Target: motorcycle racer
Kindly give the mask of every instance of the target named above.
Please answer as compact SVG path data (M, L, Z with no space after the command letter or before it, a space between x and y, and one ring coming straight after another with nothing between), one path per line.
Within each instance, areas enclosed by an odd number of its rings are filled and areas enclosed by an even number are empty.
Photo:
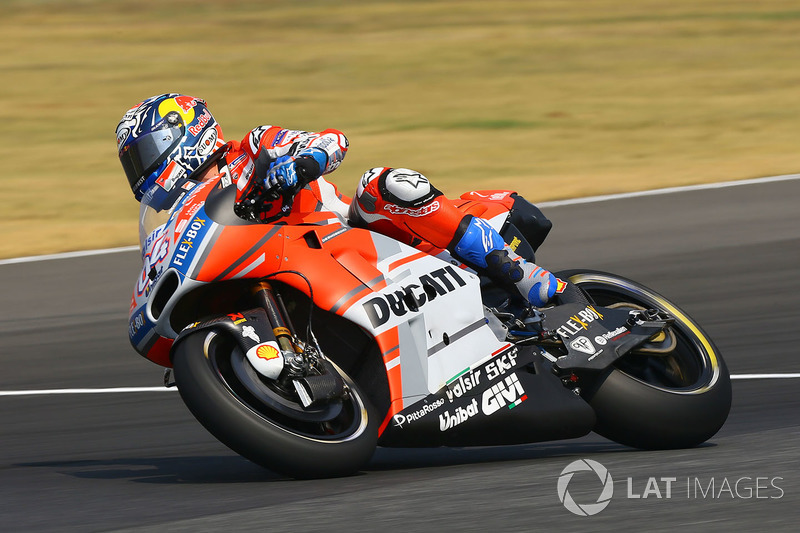
M147 99L125 113L116 130L119 157L135 197L141 202L140 235L142 242L186 192L198 183L219 175L223 186L234 184L237 189L235 211L242 218L272 223L295 212L311 212L324 208L339 215L343 222L380 232L417 248L426 243L447 251L467 265L501 284L514 287L535 307L545 306L555 293L559 284L552 273L521 257L484 218L470 212L471 202L458 203L447 198L421 174L410 169L381 167L370 169L362 176L353 201L344 196L323 176L335 170L341 163L348 149L348 141L343 133L334 129L309 132L264 125L251 130L243 140L225 142L220 127L201 99L174 93L167 93ZM512 210L517 202L531 205L509 190L489 195Z

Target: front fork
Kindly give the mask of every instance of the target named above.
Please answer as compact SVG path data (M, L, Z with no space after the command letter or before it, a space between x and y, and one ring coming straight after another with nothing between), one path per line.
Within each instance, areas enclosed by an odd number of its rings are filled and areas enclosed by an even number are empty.
M304 408L342 399L348 392L347 386L334 365L324 357L311 331L309 318L308 338L303 342L296 336L288 314L280 297L267 281L259 281L252 288L252 295L257 299L258 307L248 310L219 316L203 322L196 322L185 327L174 340L173 349L187 336L201 330L212 330L228 336L237 343L247 359L240 368L248 378L262 381L280 389L290 396L294 393ZM167 372L164 377L165 386L172 386L171 373Z
M267 281L260 281L253 288L253 293L266 313L276 340L281 350L286 365L285 372L280 376L285 380L290 380L303 407L307 408L315 404L323 403L342 398L347 392L347 386L332 364L323 357L309 328L309 337L304 344L298 338L282 299Z
M296 333L282 300L275 292L271 284L265 281L260 281L253 287L252 291L261 306L265 310L274 335L284 357L291 369L301 373L307 372L309 362L306 356L307 350L311 349L308 344L302 345L294 333Z

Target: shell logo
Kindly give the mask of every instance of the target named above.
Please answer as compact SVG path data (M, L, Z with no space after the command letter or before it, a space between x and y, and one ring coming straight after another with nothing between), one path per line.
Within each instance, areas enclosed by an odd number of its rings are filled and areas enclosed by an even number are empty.
M181 116L185 124L189 124L195 119L195 112L193 107L197 101L196 98L185 96L178 96L178 97L167 99L160 103L158 109L160 116L165 117L169 112L174 111L178 112Z
M279 351L275 347L268 344L259 346L256 350L257 357L267 360L271 360L280 356Z

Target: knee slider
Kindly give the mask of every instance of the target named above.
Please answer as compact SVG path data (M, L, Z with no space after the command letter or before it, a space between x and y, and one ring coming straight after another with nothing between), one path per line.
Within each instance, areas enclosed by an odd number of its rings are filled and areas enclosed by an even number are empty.
M403 207L419 207L429 202L434 198L442 193L432 186L427 178L418 172L409 169L399 168L397 169L386 169L381 175L379 183L381 194L385 200Z

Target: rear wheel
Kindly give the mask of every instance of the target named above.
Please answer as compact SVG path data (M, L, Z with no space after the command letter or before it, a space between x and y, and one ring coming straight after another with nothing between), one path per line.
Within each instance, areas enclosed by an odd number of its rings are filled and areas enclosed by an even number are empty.
M264 467L296 478L313 478L349 475L365 466L373 454L377 441L377 420L371 407L354 382L343 372L339 371L346 384L347 391L342 399L309 409L303 408L295 392L275 381L264 378L257 373L234 341L221 332L205 330L188 335L176 348L173 361L175 377L181 397L194 416L220 441L241 455Z
M657 309L666 312L676 320L668 329L675 336L669 350L659 354L651 350L634 351L621 358L598 376L582 376L591 385L583 387L582 395L595 410L597 417L596 432L612 440L630 446L647 449L679 448L696 446L715 435L727 418L731 404L731 387L729 373L717 349L709 338L686 313L657 293L631 280L604 272L584 270L571 270L558 273L559 277L578 286L600 306Z

